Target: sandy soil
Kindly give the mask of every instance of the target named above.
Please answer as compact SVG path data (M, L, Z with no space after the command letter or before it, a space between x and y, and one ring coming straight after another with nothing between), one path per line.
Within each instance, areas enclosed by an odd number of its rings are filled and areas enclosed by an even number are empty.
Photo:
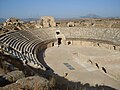
M95 84L111 86L112 87L118 89L120 88L120 81L115 78L107 73L103 73L105 72L100 68L99 69L88 60L91 60L93 62L97 62L101 68L103 66L108 70L112 70L120 75L119 71L120 69L120 52L115 51L102 48L96 47L90 47L92 46L87 47L73 46L72 45L66 46L63 45L59 47L55 47L47 48L45 52L45 57L44 59L47 64L53 69L55 73L60 74L58 75L63 76L68 79L74 81L80 81L82 83L89 83L91 85L95 85ZM65 73L68 73L67 77L66 75L65 77Z

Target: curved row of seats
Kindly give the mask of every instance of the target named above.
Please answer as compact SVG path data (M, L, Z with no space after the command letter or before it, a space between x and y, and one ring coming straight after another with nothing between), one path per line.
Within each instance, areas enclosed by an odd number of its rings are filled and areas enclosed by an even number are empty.
M31 32L39 38L40 38L45 41L47 40L54 39L55 39L55 30L45 29L33 29L35 30L30 30Z
M2 49L11 55L19 59L20 60L24 61L23 62L35 67L40 68L46 69L45 68L39 61L36 57L35 49L37 45L38 45L43 42L45 42L46 39L43 40L44 36L45 38L46 36L47 35L42 33L43 37L42 35L43 38L41 38L37 37L30 32L29 31L25 31L21 30L22 31L16 31L9 33L3 34L5 35L0 36L0 41L2 44L2 46L0 47L4 48Z
M81 39L81 38L85 39L100 40L112 42L113 44L120 45L120 29L118 28L91 28L75 27L61 27L57 28L53 28L53 30L51 30L48 28L47 30L47 27L44 31L44 29L39 29L31 30L31 32L40 38L42 38L44 41L51 38L55 38L55 30L60 30L61 33L64 34L65 38L68 39L66 38L71 39L75 38L77 39Z
M55 30L51 30L47 29L46 30L42 29L34 29L36 30L31 30L27 31L23 30L15 31L7 33L4 34L0 36L0 41L3 45L4 50L13 56L17 57L25 63L26 62L31 64L31 66L43 67L45 68L39 61L36 56L37 54L35 50L35 48L43 42L47 41L47 40L49 41L53 39L55 39ZM76 28L63 27L65 28L60 28L61 33L65 35L66 38L78 38L93 39L106 41L110 41L116 44L120 45L120 29L116 29L102 28L98 29L94 28L80 28L74 27ZM57 28L56 29L57 31Z

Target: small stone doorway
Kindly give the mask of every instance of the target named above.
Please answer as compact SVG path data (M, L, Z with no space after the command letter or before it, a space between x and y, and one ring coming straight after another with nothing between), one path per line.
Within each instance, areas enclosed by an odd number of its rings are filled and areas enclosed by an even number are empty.
M69 45L72 43L69 41L68 44Z
M62 41L62 38L58 38L58 45L62 44L61 39Z

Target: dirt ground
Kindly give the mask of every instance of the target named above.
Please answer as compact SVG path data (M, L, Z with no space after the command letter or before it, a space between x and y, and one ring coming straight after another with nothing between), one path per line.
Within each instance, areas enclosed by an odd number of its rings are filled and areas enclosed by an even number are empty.
M76 46L70 45L68 46L62 45L59 47L55 46L50 48L47 48L45 52L45 57L44 59L47 64L53 69L55 73L68 79L68 80L75 81L79 81L82 83L88 83L93 86L97 84L101 85L105 85L110 86L114 88L119 89L120 87L120 79L117 79L112 76L108 73L106 73L100 68L105 66L106 70L111 71L112 69L113 73L117 73L117 75L120 75L120 52L112 50L110 50L102 48L89 46L84 47L82 46ZM97 63L99 66L99 68L93 64L93 63Z

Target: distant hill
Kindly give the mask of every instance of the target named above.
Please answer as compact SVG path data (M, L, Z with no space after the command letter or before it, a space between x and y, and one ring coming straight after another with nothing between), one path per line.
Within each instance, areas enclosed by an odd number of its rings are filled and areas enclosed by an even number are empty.
M83 18L104 18L100 16L95 14L86 14L88 15L77 17L70 17L66 18L62 17L64 18L58 17L54 19L58 20L73 20Z
M26 22L38 20L38 18L26 18L24 19L20 19L25 22Z
M103 18L101 16L94 14L87 14L86 16L82 16L79 18Z
M7 20L4 18L0 18L0 22L5 22Z

